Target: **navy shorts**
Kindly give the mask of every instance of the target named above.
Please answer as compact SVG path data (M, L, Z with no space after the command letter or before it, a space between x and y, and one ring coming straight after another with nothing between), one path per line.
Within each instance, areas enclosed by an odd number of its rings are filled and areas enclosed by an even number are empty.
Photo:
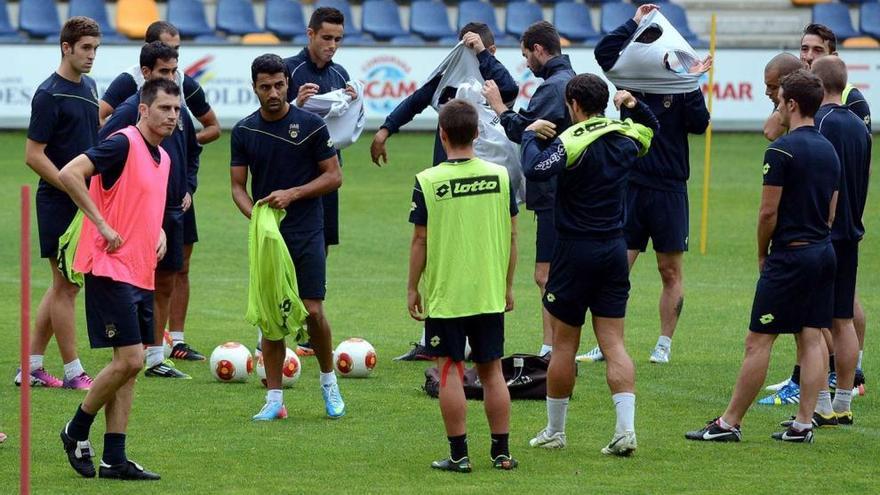
M183 267L184 224L184 211L180 208L166 208L164 214L162 227L166 236L166 252L164 257L158 263L157 270L175 272L181 271Z
M608 239L588 239L578 240L562 239L558 242L550 267L550 271L543 303L548 312L566 324L578 327L583 325L588 309L595 317L614 318L621 318L625 316L630 286L626 243L623 237Z
M297 279L298 292L301 299L309 299L324 300L326 293L326 259L324 239L324 234L320 229L315 231L290 233L282 232L282 236L290 254L293 262Z
M536 254L535 263L548 263L552 260L555 246L557 239L557 232L555 227L554 212L551 208L544 210L539 210L535 211L535 216L537 225L536 232Z
M758 281L751 316L750 330L759 333L774 334L799 333L804 327L821 328L830 328L832 320L835 272L836 261L834 251L830 241L814 244L794 247L774 248L766 260Z
M628 249L645 252L650 237L654 252L663 253L684 252L688 250L689 232L689 207L687 192L664 191L644 187L630 182L627 192L627 202L625 234Z
M338 189L321 197L322 201L324 216L324 241L326 246L339 244L339 202Z
M852 319L854 315L854 307L858 262L858 253L859 241L835 241L832 243L834 250L837 264L834 288L834 302L833 317L839 319Z
M85 274L84 278L85 294L85 307L89 339L92 348L120 347L139 344L150 345L154 342L153 313L154 298L152 291L107 278Z
M36 194L36 210L41 258L56 258L59 245L59 237L66 231L77 212L77 206L65 193L47 193L39 188Z
M477 363L487 363L503 357L504 337L504 312L452 318L433 318L429 317L425 319L425 344L428 350L428 354L434 357L448 357L457 362L465 360L465 344L467 339L471 348L470 359Z
M194 202L189 209L184 213L183 220L183 245L191 245L199 241L196 220L195 207Z

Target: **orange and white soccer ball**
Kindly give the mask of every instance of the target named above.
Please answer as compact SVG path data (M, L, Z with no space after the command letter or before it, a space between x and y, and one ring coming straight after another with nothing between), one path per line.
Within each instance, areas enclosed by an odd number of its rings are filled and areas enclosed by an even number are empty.
M211 372L215 379L221 382L245 382L253 371L253 359L249 350L243 345L237 342L227 342L216 347L211 355L209 363Z
M340 343L334 352L334 367L339 374L344 377L352 377L361 378L369 376L377 364L377 355L375 350L371 344L365 340L360 338L350 338Z
M301 373L301 362L295 352L287 347L285 359L282 366L282 388L291 388L298 380ZM266 375L262 353L258 355L256 365L256 372L263 386L266 387Z

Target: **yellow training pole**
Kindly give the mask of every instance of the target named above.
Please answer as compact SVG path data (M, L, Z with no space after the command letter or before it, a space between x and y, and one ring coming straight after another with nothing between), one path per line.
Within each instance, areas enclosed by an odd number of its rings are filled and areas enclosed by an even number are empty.
M704 175L703 180L702 203L701 229L700 240L700 254L706 254L707 250L708 226L708 212L711 159L712 126L711 119L705 135ZM709 91L707 107L711 117L714 89L715 48L716 46L716 16L713 12L711 19L710 44L710 54L713 58L713 62L709 71L708 88Z

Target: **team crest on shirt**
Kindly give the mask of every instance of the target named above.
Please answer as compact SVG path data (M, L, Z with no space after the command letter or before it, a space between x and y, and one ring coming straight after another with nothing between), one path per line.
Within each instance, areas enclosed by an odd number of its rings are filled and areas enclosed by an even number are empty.
M767 175L770 169L771 168L769 163L765 163L763 166L763 175Z
M289 127L289 134L292 139L294 139L298 136L299 130L299 124L295 123L291 123Z
M672 95L665 95L663 99L663 107L667 109L671 107L673 100L673 99Z

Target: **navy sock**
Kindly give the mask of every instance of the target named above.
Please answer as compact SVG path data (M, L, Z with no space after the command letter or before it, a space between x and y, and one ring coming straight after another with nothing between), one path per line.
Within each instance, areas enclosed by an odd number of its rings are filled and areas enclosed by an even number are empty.
M800 373L801 369L799 365L795 365L790 379L793 384L798 385L799 385Z
M125 450L125 445L126 435L121 433L105 433L104 438L104 447L102 460L103 462L112 466L124 463L127 461Z
M494 459L501 455L505 456L510 457L508 444L509 434L496 434L492 433L491 436L491 457Z
M447 436L450 446L450 457L454 460L459 460L468 455L467 439L467 435L465 434L458 436Z
M832 373L836 371L835 368L835 363L834 354L830 354L829 357L829 371L832 372Z
M96 416L84 412L80 404L73 418L67 426L67 434L73 439L79 441L84 441L88 439L90 430Z

